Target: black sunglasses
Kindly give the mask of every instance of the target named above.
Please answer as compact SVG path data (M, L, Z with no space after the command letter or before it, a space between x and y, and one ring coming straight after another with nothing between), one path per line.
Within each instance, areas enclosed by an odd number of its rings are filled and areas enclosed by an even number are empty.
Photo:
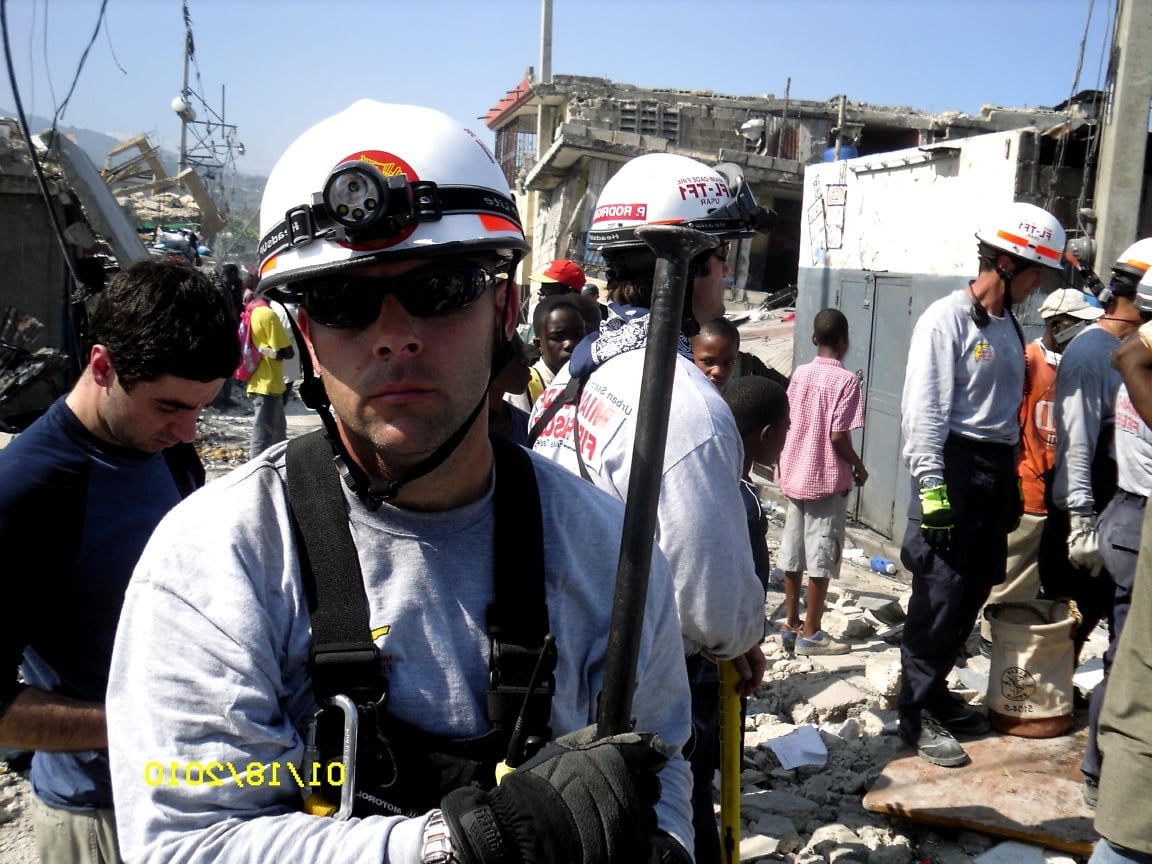
M385 296L393 295L410 315L417 317L434 316L465 308L479 298L499 278L495 272L478 266L426 267L393 277L368 277L338 274L297 284L292 288L301 295L301 302L311 320L321 325L334 328L363 328L377 320Z

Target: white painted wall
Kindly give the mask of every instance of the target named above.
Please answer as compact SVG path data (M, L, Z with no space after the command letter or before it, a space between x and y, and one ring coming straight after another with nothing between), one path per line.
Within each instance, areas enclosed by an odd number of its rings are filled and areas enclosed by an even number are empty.
M941 144L871 155L834 163L823 163L806 166L799 269L857 270L931 275L974 276L976 260L975 232L985 215L1012 201L1020 156L1021 130L965 138Z

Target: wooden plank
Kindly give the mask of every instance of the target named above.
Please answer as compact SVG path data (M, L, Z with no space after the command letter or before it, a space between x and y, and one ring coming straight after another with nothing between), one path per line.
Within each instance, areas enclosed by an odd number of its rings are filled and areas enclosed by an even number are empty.
M1088 734L1082 717L1069 735L1048 739L1030 739L993 733L982 739L962 742L972 761L961 768L944 768L928 764L907 747L887 765L863 800L866 809L914 821L966 829L1022 841L1088 857L1098 836L1093 829L1092 812L1082 801L1083 780L1079 768Z

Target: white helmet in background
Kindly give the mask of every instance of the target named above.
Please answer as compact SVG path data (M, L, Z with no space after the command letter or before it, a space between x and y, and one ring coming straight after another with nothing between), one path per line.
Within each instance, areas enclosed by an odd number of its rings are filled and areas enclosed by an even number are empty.
M1134 295L1128 295L1141 313L1152 313L1152 261L1152 238L1145 238L1135 242L1122 253L1113 267L1113 293L1127 293L1121 290L1117 292L1116 277L1123 275L1139 276Z
M1035 205L1022 202L1013 202L984 227L977 231L976 236L980 243L1030 263L1038 263L1057 270L1063 269L1063 254L1067 234L1057 219L1047 211Z
M503 173L487 147L468 129L440 112L427 108L362 100L304 132L281 157L268 179L261 207L260 277L262 291L292 299L291 282L373 262L489 251L512 261L528 250L516 206Z
M605 186L597 201L587 244L610 258L614 252L649 248L635 234L635 229L644 225L667 224L688 227L720 237L738 237L769 229L775 220L775 213L758 205L738 166L726 162L712 168L694 159L676 154L654 153L639 156L624 164Z
M1144 238L1137 241L1128 247L1118 258L1112 268L1113 274L1122 274L1134 277L1140 284L1144 284L1144 280L1152 262L1152 238Z

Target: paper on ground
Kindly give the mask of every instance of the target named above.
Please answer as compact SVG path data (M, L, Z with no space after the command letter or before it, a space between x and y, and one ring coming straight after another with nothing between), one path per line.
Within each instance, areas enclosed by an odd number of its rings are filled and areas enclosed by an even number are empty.
M765 742L777 757L785 770L803 766L823 766L827 760L827 749L816 727L809 725L799 727L786 735Z

